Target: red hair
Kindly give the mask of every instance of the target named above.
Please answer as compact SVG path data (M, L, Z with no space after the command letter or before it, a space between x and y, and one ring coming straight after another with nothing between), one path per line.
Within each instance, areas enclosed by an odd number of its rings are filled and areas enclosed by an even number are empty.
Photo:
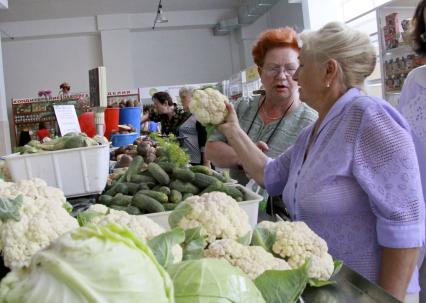
M298 52L300 52L300 49L297 38L297 34L292 28L288 27L273 29L261 33L252 50L252 56L255 63L259 68L263 66L265 56L268 51L274 48L281 47L288 47L292 48Z

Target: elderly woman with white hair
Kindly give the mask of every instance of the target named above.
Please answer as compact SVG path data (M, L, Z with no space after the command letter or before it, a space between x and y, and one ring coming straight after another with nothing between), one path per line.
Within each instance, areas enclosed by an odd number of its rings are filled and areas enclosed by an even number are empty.
M293 78L299 85L300 99L318 112L319 116L316 122L304 129L291 147L275 159L268 158L256 146L239 125L234 109L228 104L229 115L219 129L238 154L245 169L258 184L264 185L270 195L281 195L292 219L304 221L327 242L332 255L363 275L371 281L378 284L398 299L414 302L419 289L416 263L419 251L424 242L425 224L425 208L415 149L407 123L393 107L381 99L365 95L362 90L365 79L373 72L376 61L376 52L367 35L342 24L333 22L326 25L318 31L300 35L303 45L299 58L300 65Z

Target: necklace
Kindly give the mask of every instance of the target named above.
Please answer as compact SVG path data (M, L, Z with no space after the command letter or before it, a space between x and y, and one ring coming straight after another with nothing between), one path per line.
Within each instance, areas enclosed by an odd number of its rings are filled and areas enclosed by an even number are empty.
M286 115L288 111L292 105L294 100L292 100L290 104L285 111L278 116L274 117L269 115L266 110L265 108L266 100L266 96L261 106L262 110L262 111L267 118L271 120L277 120Z

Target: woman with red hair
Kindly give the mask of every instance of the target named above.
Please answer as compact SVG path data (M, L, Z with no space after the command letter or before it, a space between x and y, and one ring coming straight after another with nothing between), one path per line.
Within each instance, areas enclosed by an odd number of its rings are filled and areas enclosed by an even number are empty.
M267 156L275 158L293 144L300 131L318 118L316 112L301 101L300 102L297 82L291 79L299 66L298 59L300 49L297 38L297 33L292 29L287 27L265 31L259 37L252 50L253 60L257 66L261 81L265 91L265 95L254 97L250 100L240 100L234 105L241 127L256 144ZM217 166L231 168L231 177L238 180L240 184L246 184L248 179L240 165L238 156L234 150L227 142L223 135L218 132L209 137L206 147L206 156Z

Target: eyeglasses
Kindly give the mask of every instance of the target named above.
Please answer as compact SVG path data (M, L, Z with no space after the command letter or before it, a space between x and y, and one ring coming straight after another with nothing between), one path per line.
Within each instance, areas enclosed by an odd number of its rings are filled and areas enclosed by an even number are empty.
M275 77L282 73L287 76L293 76L297 70L298 69L292 66L268 66L266 67L259 68L268 76L271 77Z

